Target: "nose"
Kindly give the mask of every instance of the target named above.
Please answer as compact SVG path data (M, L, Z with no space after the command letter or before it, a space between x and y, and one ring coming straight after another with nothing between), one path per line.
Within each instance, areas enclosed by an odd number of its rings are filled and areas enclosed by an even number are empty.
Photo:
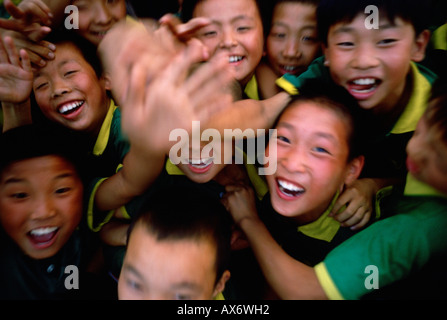
M71 92L70 86L62 79L59 79L55 77L54 79L53 77L52 88L52 92L51 96L52 98L56 98L68 93Z
M286 43L286 44L283 51L283 56L286 58L299 58L301 57L301 53L299 43L300 42L296 39L289 39Z
M375 50L373 47L365 45L359 45L354 54L354 58L352 62L352 67L354 68L366 70L367 69L373 68L378 66L379 62L378 58L376 56Z
M302 173L307 170L308 156L303 147L294 146L296 147L291 148L286 152L280 152L278 149L278 163L283 167L290 173Z
M112 16L106 4L102 1L101 0L99 4L95 7L94 14L95 23L100 24L106 25L109 24L112 19Z
M237 41L235 36L232 30L224 30L222 36L222 40L220 43L220 47L223 48L229 48L233 47L237 45Z
M33 219L40 220L48 219L56 215L57 211L53 200L50 195L43 195L39 197L38 197L35 203L34 208L32 212L31 218Z

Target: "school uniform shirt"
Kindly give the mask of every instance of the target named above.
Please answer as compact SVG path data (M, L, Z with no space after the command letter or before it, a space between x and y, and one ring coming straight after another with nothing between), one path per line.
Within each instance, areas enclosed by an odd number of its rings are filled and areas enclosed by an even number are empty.
M338 245L356 233L349 228L341 227L339 222L328 216L332 209L339 195L335 196L327 210L316 220L304 225L299 225L290 218L282 216L273 209L270 200L270 194L266 194L258 211L260 217L277 243L293 258L310 266L313 266L322 261L329 252Z
M85 272L86 263L92 254L85 245L93 246L87 235L77 228L67 242L58 253L51 257L37 260L25 255L16 243L0 227L0 300L55 300L78 299L113 299L116 295L116 287L109 286L110 283L100 276Z
M328 254L324 261L315 266L315 271L319 281L325 292L330 299L387 299L403 299L446 298L445 287L447 283L446 271L447 263L447 199L431 188L417 181L409 174L408 184L403 197L398 198L390 208L396 209L396 214L376 222L353 237L347 240Z

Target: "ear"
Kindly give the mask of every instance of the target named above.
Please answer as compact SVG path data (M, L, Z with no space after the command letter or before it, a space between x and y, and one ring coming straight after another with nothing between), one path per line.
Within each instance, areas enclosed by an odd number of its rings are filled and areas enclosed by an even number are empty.
M424 30L417 36L413 45L412 53L411 57L414 62L418 62L422 61L425 57L426 49L430 39L431 34L429 30Z
M359 176L363 168L364 164L364 156L360 156L355 158L349 163L344 183L346 184L344 185L349 185L353 183Z
M220 293L224 290L226 282L229 280L230 276L230 272L229 270L225 270L217 283L213 292L213 298L214 298Z
M326 45L324 44L321 45L321 50L325 58L324 62L324 66L328 67L329 65L329 60L327 58L327 50L328 50Z
M104 72L102 76L102 78L104 82L105 91L106 90L111 91L112 87L110 79L110 75L106 72Z

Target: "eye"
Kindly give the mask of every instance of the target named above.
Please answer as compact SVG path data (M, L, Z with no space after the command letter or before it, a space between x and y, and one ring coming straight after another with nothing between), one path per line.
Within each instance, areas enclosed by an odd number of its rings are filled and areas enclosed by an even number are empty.
M347 42L340 42L336 44L337 46L345 48L353 47L354 45L354 43L353 42L349 42L345 41Z
M302 39L303 42L317 42L317 38L309 36L304 36Z
M46 82L38 84L35 88L35 90L40 90L46 87L48 84L49 83Z
M315 147L311 150L314 151L318 153L330 154L330 153L327 149L320 147Z
M286 33L280 32L273 32L275 33L271 33L271 36L274 38L279 39L281 40L286 38Z
M65 194L72 190L70 187L64 187L62 188L57 188L55 191L56 194Z
M126 285L133 290L138 291L142 291L142 287L138 282L131 279L126 279Z
M70 70L64 73L64 75L65 77L75 74L77 71L78 70Z
M29 195L28 193L24 192L18 192L11 194L11 196L9 197L19 200L26 199Z
M388 39L384 39L378 42L379 45L386 45L384 46L393 44L398 41L396 40L398 39L389 38Z
M287 137L279 135L278 134L277 140L282 141L280 142L290 143L290 141Z
M235 29L239 32L245 32L251 30L251 27L247 26L240 26Z

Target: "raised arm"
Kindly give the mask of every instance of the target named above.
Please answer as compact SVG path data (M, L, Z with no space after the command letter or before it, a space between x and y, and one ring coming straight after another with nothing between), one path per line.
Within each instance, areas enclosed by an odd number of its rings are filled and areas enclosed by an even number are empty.
M302 299L328 299L318 280L314 269L296 260L287 254L278 244L271 235L266 227L258 216L254 202L254 192L250 187L238 185L227 186L223 202L231 214L235 222L245 234L248 240L260 266L269 284L281 299L289 300Z
M26 51L22 49L18 52L11 38L7 37L0 42L0 100L2 104L4 121L3 126L3 132L16 127L32 123L31 115L30 102L29 98L31 94L33 75L29 58Z

